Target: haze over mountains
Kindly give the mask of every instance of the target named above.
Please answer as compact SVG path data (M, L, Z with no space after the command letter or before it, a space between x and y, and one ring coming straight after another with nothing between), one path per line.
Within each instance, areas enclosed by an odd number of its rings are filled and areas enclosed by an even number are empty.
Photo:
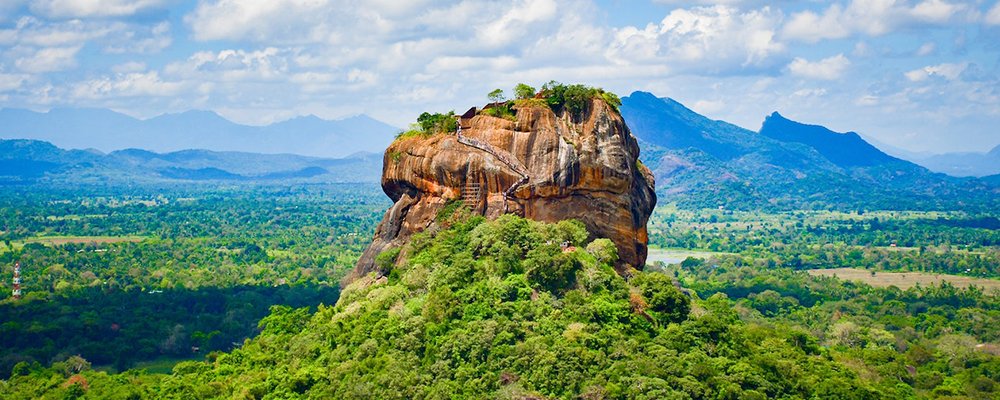
M969 152L959 153L949 153L929 155L923 155L913 158L913 161L934 171L944 173L955 176L982 176L1000 174L1000 144L988 152L984 153Z
M1 109L0 114L0 139L33 139L46 141L63 148L87 149L92 148L107 152L128 148L136 148L159 152L169 152L191 149L277 154L283 153L326 158L344 157L357 152L381 152L393 139L399 129L363 115L333 121L311 116L299 117L265 126L251 126L234 123L211 111L189 111L177 114L167 114L144 120L138 119L106 109L54 109L44 113L20 109Z

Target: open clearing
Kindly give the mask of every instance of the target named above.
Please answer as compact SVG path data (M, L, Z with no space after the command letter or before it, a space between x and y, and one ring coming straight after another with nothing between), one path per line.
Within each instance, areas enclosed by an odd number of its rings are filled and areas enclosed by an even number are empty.
M148 238L143 236L46 236L42 237L28 238L23 241L24 244L31 243L37 243L45 245L60 245L72 243L97 244L102 244L126 242L140 242Z
M880 287L895 286L905 290L918 284L925 286L937 285L946 281L957 287L964 288L971 286L977 286L983 288L988 292L995 291L1000 291L1000 280L941 274L917 272L877 272L873 275L869 270L850 268L835 268L831 269L812 269L807 271L810 275L838 277L845 280L860 281L873 286Z

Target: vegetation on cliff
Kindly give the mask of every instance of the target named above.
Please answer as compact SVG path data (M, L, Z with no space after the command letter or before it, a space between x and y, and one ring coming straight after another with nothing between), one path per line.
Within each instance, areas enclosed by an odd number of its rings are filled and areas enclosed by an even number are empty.
M512 89L515 96L514 101L509 101L502 89L494 89L486 95L490 103L480 112L486 115L502 118L513 119L515 114L514 105L524 106L533 104L540 105L548 105L554 111L558 113L565 109L575 118L581 118L592 99L600 99L604 101L617 111L622 103L620 98L615 94L600 88L579 84L564 84L553 80L543 85L540 91L529 85L520 82ZM424 137L436 134L453 132L458 128L455 110L453 110L445 113L422 112L415 123L411 125L409 129L398 134L397 138L420 136Z

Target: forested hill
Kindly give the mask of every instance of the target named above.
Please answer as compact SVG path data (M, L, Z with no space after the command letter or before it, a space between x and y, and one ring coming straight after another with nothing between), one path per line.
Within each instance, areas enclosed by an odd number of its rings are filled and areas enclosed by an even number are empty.
M776 113L767 118L760 132L754 132L723 121L712 120L689 109L673 99L658 97L646 92L635 92L622 99L621 112L642 147L641 159L655 174L658 194L663 202L676 202L682 206L788 210L805 208L834 209L947 209L970 206L982 208L1000 207L1000 195L996 186L981 180L956 178L933 172L912 163L886 155L854 133L839 134L820 126L808 125L789 120Z
M281 182L323 183L336 182L378 182L382 156L370 153L359 153L340 159L310 157L288 154L263 154L236 152L217 152L205 150L187 150L160 154L146 150L132 149L120 150L105 154L95 150L63 150L45 141L27 140L0 140L0 185L42 183L47 184L166 183L212 181L254 183Z

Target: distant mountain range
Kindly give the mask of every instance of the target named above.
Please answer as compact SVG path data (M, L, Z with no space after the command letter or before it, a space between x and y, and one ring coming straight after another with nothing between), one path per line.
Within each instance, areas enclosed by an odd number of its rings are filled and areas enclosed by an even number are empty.
M1000 174L1000 145L985 153L981 152L958 152L937 154L928 152L915 152L900 148L880 141L870 136L862 136L865 140L879 149L892 156L915 163L935 172L943 173L957 177L983 177L995 174Z
M274 183L303 182L378 182L381 174L382 154L360 153L338 159L311 157L287 154L260 154L240 152L219 152L204 150L186 150L162 154L138 149L119 150L106 154L93 150L65 150L43 141L19 139L15 140L0 140L0 185L43 183L103 183L115 184L214 181Z
M884 153L855 132L837 133L821 126L798 123L775 112L766 117L759 132L702 116L676 101L636 91L622 100L621 112L642 147L641 161L654 171L660 202L699 207L798 209L802 208L873 209L969 209L1000 207L1000 174L979 179L951 177ZM142 121L106 110L54 110L45 114L10 109L0 111L1 132L46 132L81 148L114 147L114 139L129 144L151 139L162 147L221 147L258 149L250 151L185 150L157 152L132 148L105 153L95 150L64 150L48 142L33 140L0 140L0 185L53 182L83 183L184 182L379 182L384 148L391 140L396 129L365 117L330 122L313 117L298 118L266 127L250 127L231 123L212 113L196 112L168 115ZM339 154L358 148L375 150L338 158L266 153ZM1000 149L995 149L986 156L998 156Z
M203 149L215 151L235 151L268 154L296 154L324 158L342 157L359 152L382 153L399 129L363 115L332 121L312 116L299 117L265 126L252 126L237 124L209 111L190 111L177 114L167 114L144 120L138 119L106 109L54 109L44 113L20 109L1 109L0 114L0 138L44 140L63 148L98 149L105 152L125 148L138 148L160 152L169 152L190 149Z
M954 176L983 176L1000 174L1000 144L990 151L985 153L968 152L958 153L951 153L928 155L917 155L909 159L933 171L945 173Z
M754 132L723 121L713 120L698 114L671 98L658 98L650 93L636 92L622 99L621 112L642 146L641 160L654 171L660 202L677 202L683 204L745 208L879 208L883 209L912 208L953 208L968 204L1000 204L1000 192L995 184L984 180L953 178L888 155L870 144L855 132L837 133L820 126L798 123L775 113L766 118L759 132Z

